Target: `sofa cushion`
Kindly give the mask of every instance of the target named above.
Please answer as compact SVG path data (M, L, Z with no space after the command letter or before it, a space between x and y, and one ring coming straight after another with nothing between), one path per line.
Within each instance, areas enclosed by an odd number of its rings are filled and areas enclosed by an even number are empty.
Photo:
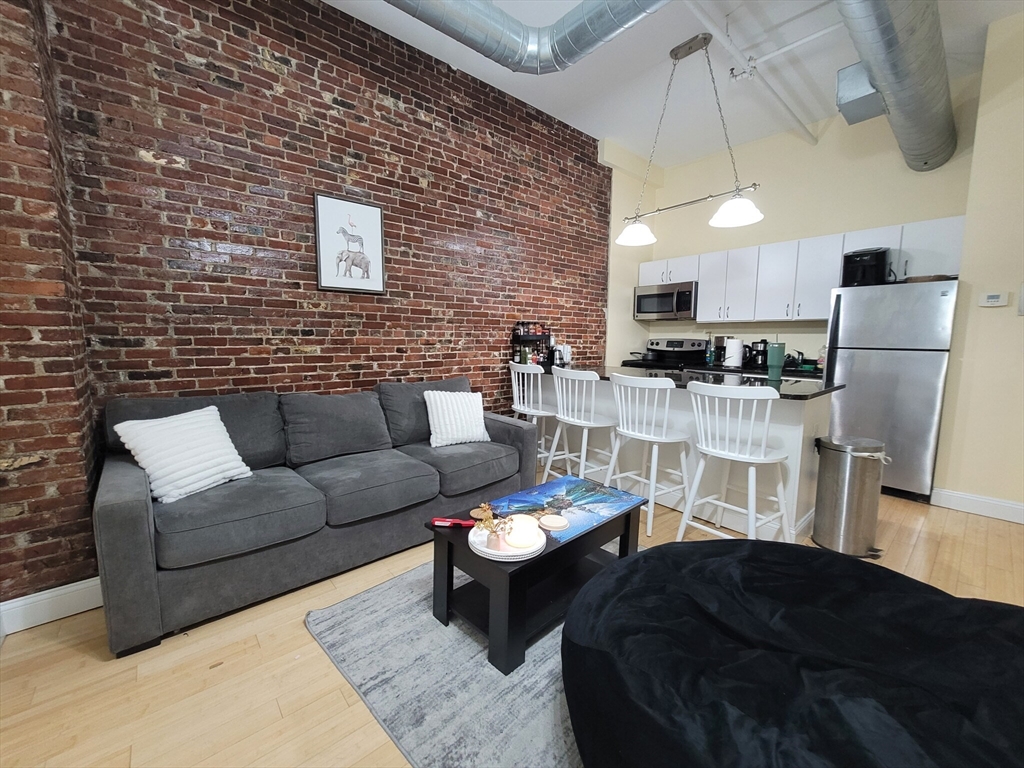
M418 443L404 446L398 450L438 470L441 492L444 496L450 497L477 489L512 476L519 471L519 455L515 449L505 444L492 442L488 443L468 443L434 448L428 443Z
M430 427L427 409L423 394L427 390L458 392L471 392L468 377L459 377L451 379L412 383L396 382L380 382L375 387L387 419L387 424L394 447L430 440Z
M288 465L294 467L335 456L392 448L391 440L378 395L374 392L368 391L342 395L328 395L307 393L287 394L281 396L280 407L284 419Z
M162 568L180 568L247 552L301 537L321 529L326 522L326 502L323 494L290 469L282 467L257 470L252 476L200 492L170 504L153 503L156 532L155 542L157 565Z
M235 447L246 465L253 469L282 465L285 460L285 445L284 426L278 407L278 395L270 392L259 392L214 396L147 398L124 397L112 399L105 406L105 432L108 449L114 452L125 452L126 448L113 427L122 421L160 418L200 409L213 405L217 407L221 418Z
M438 474L433 468L396 450L384 450L337 457L301 466L295 471L327 496L327 521L329 525L340 525L388 513L435 497L439 490Z

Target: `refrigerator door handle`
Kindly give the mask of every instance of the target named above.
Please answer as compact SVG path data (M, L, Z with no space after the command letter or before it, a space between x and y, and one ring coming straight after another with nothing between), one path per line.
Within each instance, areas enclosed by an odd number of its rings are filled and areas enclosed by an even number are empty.
M824 377L824 382L834 382L834 378L836 366L837 347L838 339L842 294L835 290L833 294L832 310L829 325L827 344L827 356Z

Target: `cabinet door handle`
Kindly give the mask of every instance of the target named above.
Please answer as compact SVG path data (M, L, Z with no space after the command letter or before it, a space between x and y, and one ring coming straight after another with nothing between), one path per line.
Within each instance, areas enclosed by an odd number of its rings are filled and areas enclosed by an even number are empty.
M672 281L671 271L669 269L668 274L668 282L671 283Z
M801 304L803 303L798 303L796 309L796 316L799 317L801 312Z
M718 310L718 318L721 319L722 319L722 307L720 306Z
M727 320L729 316L729 306L726 306L726 313L725 313Z
M665 272L663 271L660 276L660 280L662 283L666 282L665 277Z
M788 318L790 314L790 303L787 303L785 312L785 316Z

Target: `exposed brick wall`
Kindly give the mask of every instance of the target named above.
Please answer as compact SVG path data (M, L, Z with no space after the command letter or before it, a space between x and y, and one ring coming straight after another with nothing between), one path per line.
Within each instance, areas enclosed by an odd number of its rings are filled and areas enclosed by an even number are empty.
M139 2L60 0L55 5L64 30L56 41L75 196L76 229L92 372L100 401L117 394L223 392L254 389L342 391L370 387L380 379L467 374L495 406L509 395L503 363L511 324L524 315L548 321L575 346L581 361L599 361L603 352L610 173L596 162L596 141L521 103L318 2ZM373 202L384 208L387 296L317 291L312 203L315 190Z
M43 6L38 2L0 0L0 238L3 248L0 270L0 600L95 575L95 565L87 493L92 470L92 419L82 320L51 59L48 54Z
M66 379L80 410L69 409L64 430L114 395L221 393L261 389L339 391L369 388L378 381L468 374L491 408L506 409L510 395L506 369L508 332L519 318L547 321L582 363L603 361L610 172L597 163L596 141L562 123L318 2L170 0L46 0L68 181L93 404L77 394L78 378ZM317 290L313 211L313 191L372 202L383 207L387 290L383 297ZM39 573L14 591L52 586L56 580ZM73 305L77 287L69 277L60 297ZM76 551L91 559L89 543L75 542ZM77 352L69 350L69 367L77 371ZM76 480L88 475L84 456Z

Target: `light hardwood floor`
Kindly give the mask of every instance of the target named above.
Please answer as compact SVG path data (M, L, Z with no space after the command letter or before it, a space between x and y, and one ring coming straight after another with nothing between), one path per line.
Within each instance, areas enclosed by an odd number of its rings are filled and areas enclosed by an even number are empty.
M322 766L407 766L402 755L306 630L303 620L307 611L331 605L430 560L431 547L424 545L163 640L162 646L122 659L113 659L106 648L102 611L94 610L9 636L0 649L0 765L5 766ZM1024 526L882 496L877 544L886 551L879 564L918 578L957 595L1024 604ZM639 536L642 546L673 541L680 513L658 506L653 537Z

